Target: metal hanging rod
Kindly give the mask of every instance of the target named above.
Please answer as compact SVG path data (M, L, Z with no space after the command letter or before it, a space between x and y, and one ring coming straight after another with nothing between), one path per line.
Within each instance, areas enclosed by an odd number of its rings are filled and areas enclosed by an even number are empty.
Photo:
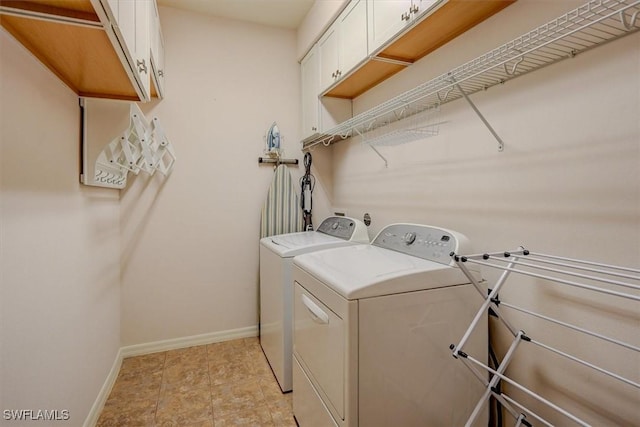
M527 260L534 261L543 264L547 264L562 267L569 267L572 269L584 271L634 280L640 280L640 270L631 268L614 266L605 264L588 262L542 254L536 254L527 252ZM490 259L502 262L507 262L505 258L509 256L509 252L505 254L494 254L472 255L465 257L468 259ZM608 268L608 270L600 268L593 268L588 266L594 266ZM569 261L565 262L552 261L555 259ZM627 271L636 274L628 274ZM524 265L524 263L517 263Z
M538 313L526 309L500 300L500 307L506 307L513 310L553 323L603 340L640 353L640 347L635 346L633 345L584 328Z
M371 123L384 123L388 124L397 120L397 113L408 107L420 106L427 108L446 103L505 82L567 58L573 58L578 54L640 30L640 0L593 0L525 34L441 75L349 119L326 131L302 142L305 150L318 144L329 145L355 135L356 128L361 134L371 128ZM413 108L406 114L417 114L419 108Z
M531 259L532 263L520 260L510 261L508 259L497 257L489 258L500 263L513 262L514 265L519 266L528 267L575 277L583 278L630 288L640 290L640 285L636 285L629 283L598 276L589 275L571 271L548 267L536 264L536 262L543 264L551 264L567 268L598 273L605 275L628 278L628 279L640 281L640 275L636 276L627 274L623 274L615 272L610 272L600 269L595 269L556 262L544 261L534 258L529 258L526 253L527 259ZM474 262L479 264L496 268L503 268L499 265L482 262L472 258L466 258L470 262ZM521 270L517 270L513 269L509 271L524 272Z
M299 163L298 159L273 158L265 157L259 157L258 159L258 163L273 164L295 164L295 165L299 164Z
M640 302L640 296L590 285L547 275L519 269L512 266L502 267L494 264L473 259L469 259L466 261L483 266L500 269L505 271L517 273L536 278L554 281L558 283L593 291L634 300ZM578 277L601 282L625 287L640 290L640 286L624 282L616 281L594 276L583 275L583 274L537 266L533 264L512 261L512 264L535 268L546 271L551 271L556 273Z

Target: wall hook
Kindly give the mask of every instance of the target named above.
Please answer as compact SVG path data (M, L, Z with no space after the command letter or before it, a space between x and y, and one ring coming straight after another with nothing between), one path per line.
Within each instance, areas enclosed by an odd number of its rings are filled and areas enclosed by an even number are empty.
M524 60L524 56L520 56L516 62L513 65L510 70L508 68L506 62L504 65L503 63L505 73L509 76L511 76L515 75L518 65Z
M629 22L627 22L626 17L625 11L623 9L620 13L620 20L625 30L630 31L635 28L636 22L636 21L640 12L640 11L637 11L633 13Z
M373 129L377 119L374 118L366 127L365 130L365 132L367 132Z
M453 86L452 86L445 92L444 97L441 97L439 92L436 92L437 97L440 102L440 103L444 103L448 97L450 93L453 89Z
M406 105L400 110L399 114L395 109L393 112L397 121L403 118L406 111L408 107Z

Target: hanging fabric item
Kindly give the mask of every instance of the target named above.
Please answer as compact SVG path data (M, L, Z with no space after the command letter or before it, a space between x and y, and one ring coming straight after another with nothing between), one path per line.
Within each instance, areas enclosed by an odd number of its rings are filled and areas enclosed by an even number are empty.
M315 186L315 177L310 172L312 161L312 156L308 151L304 157L305 175L300 179L301 191L301 202L300 206L303 213L304 227L304 231L313 231L312 216L312 193Z
M299 207L297 194L291 174L285 165L281 164L276 169L273 179L268 191L267 197L263 205L261 213L261 225L260 238L266 237L279 234L290 233L302 231L302 220Z

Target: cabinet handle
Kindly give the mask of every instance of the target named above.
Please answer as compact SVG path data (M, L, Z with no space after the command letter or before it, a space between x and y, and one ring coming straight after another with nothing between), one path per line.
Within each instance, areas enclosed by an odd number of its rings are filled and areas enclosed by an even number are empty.
M144 58L142 61L138 60L136 62L138 69L139 72L143 72L146 74L147 74L147 70L146 61Z
M311 127L312 132L313 131L317 131L317 128L315 127Z
M401 16L401 20L404 21L409 21L410 17L411 16L407 13L403 13Z
M164 71L162 70L158 70L158 75L162 77L164 76Z
M333 72L332 74L332 78L336 78L337 77L336 72Z
M336 77L340 77L342 74L343 73L339 70L337 70L336 73Z
M413 4L410 8L410 13L412 13L417 14L419 10L419 6L417 4Z

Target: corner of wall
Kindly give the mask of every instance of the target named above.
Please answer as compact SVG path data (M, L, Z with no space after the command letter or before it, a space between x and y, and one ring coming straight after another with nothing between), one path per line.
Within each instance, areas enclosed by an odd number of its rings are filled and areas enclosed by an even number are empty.
M316 0L314 4L298 28L297 33L297 57L300 61L324 32L346 6L349 0Z

